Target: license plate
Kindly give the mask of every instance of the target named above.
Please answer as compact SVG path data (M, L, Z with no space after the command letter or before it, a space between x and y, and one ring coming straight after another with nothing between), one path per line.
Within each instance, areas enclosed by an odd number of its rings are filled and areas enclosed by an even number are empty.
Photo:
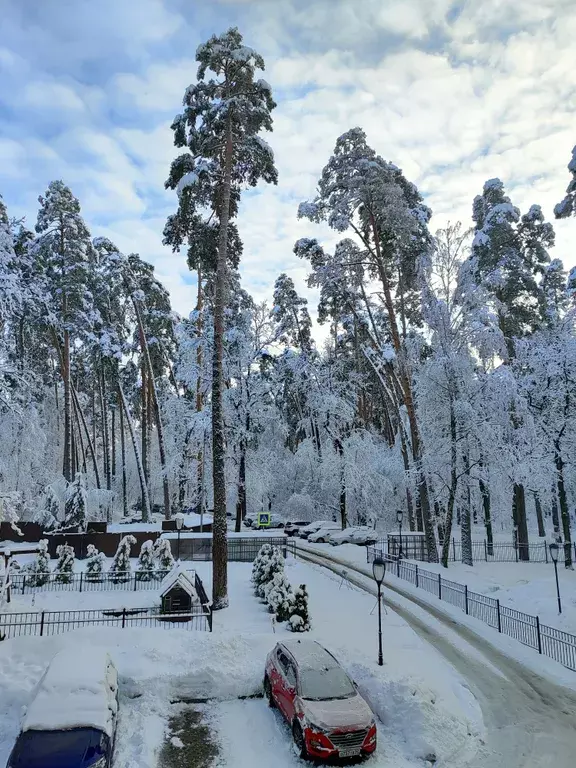
M354 757L359 755L361 751L361 747L349 747L347 748L343 748L339 749L339 757L343 758Z

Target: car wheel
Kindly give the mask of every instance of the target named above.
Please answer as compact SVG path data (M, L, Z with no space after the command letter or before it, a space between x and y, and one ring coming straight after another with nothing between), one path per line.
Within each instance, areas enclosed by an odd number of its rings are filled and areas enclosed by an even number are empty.
M294 743L299 757L302 759L308 759L308 754L307 750L304 735L300 724L297 720L293 724L292 731Z
M325 539L321 538L317 538L319 539L316 539L315 543L325 543Z
M276 703L273 696L271 684L269 679L267 675L264 679L264 694L268 702L269 707L273 709L276 708Z

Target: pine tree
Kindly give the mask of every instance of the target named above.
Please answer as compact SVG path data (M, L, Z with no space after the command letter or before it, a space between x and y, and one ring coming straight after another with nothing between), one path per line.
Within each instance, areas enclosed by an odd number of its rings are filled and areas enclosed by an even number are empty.
M44 494L41 507L37 512L35 516L35 522L42 526L44 531L50 531L59 525L60 503L59 499L54 490L51 486L47 486L44 490Z
M65 506L65 516L63 524L63 528L77 528L79 532L85 531L87 523L87 507L86 494L83 474L78 472L75 477L74 482L69 485L67 489L67 498Z
M68 483L73 480L74 474L72 385L71 376L71 358L72 340L91 327L92 319L92 294L87 290L89 262L93 259L93 250L89 232L80 214L80 204L62 181L54 181L49 184L46 194L38 199L41 205L37 218L36 231L39 235L36 247L36 252L44 273L50 293L45 322L50 329L59 361L64 388L64 441L63 474Z
M58 558L54 573L56 574L56 581L67 584L71 583L72 579L75 561L75 554L74 549L71 545L63 544L58 546L56 551Z
M104 553L98 551L92 543L87 546L86 559L86 568L85 570L86 580L90 582L98 582L102 581L105 562L105 557Z
M311 630L311 625L308 608L308 593L305 585L301 585L294 591L294 599L289 611L288 628L293 632L304 632Z
M269 84L262 80L255 80L255 70L264 68L264 60L254 50L243 45L242 37L237 29L231 29L219 37L214 36L197 50L196 58L199 63L197 84L189 86L184 97L185 113L176 117L172 125L176 147L185 147L190 151L173 161L167 186L178 191L180 199L184 198L188 221L208 207L216 214L219 223L214 306L214 331L212 397L212 438L214 509L213 532L213 607L219 609L228 606L227 583L227 535L224 426L223 415L223 357L230 221L236 215L242 186L256 186L259 180L276 183L277 175L271 149L258 135L261 130L272 130L271 110L275 107ZM205 78L209 70L215 77Z
M572 215L576 216L576 145L572 151L572 157L567 167L572 176L572 178L568 185L565 198L555 206L554 211L555 217L558 219L567 218Z
M131 547L136 544L136 540L134 536L129 534L123 537L119 543L118 547L111 566L109 572L111 579L114 583L129 581L131 570L130 557Z
M50 579L50 557L48 551L48 541L45 539L41 539L38 545L39 548L34 562L31 566L29 571L30 575L28 582L31 586L35 586L39 587L48 583Z
M307 300L299 296L296 291L293 280L284 273L277 278L274 289L272 315L279 328L279 341L287 345L298 349L304 353L310 353L312 345L311 335L312 323L307 307Z
M171 571L175 564L175 560L171 551L170 539L158 538L155 542L153 548L153 553L156 565L156 574L158 578L163 578L167 573Z
M142 543L137 565L137 579L140 581L151 581L154 577L155 566L154 557L153 543L150 539Z
M265 588L265 598L270 612L276 614L277 621L283 622L288 620L294 597L291 586L282 570L275 573L271 581L269 581Z
M264 557L261 563L258 580L257 594L262 600L266 601L266 591L268 584L272 581L276 574L282 574L284 571L284 561L281 550L277 547L272 547L272 551L269 557Z

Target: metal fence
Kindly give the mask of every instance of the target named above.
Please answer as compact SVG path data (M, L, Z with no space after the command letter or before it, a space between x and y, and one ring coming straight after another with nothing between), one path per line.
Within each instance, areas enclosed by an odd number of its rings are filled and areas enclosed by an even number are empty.
M169 571L156 571L152 573L144 571L127 571L116 573L103 573L97 576L85 572L66 574L60 574L52 572L43 574L29 573L12 573L10 577L10 585L13 593L23 594L47 591L76 591L83 592L106 591L132 591L157 590L161 581ZM196 576L195 571L191 569L188 574Z
M425 570L417 564L393 558L377 547L367 547L367 562L372 562L377 555L386 561L388 570L399 578L407 581L416 587L425 590L430 594L459 608L467 614L478 619L501 633L513 638L547 656L576 671L576 636L542 624L537 616L533 616L501 605L499 600L469 590L467 586L443 578L441 574Z
M498 542L491 544L486 539L472 541L472 561L499 562L537 562L546 563L551 562L549 552L548 545L544 542L525 544L502 543ZM382 539L378 542L377 546L388 553L392 557L397 557L399 550L399 536L389 536L387 540ZM453 538L450 543L448 561L453 562L462 562L462 542ZM422 539L422 557L415 554L408 550L403 540L402 547L404 556L423 561L427 560L427 554ZM564 545L559 545L558 562L564 563L565 557ZM576 560L576 541L569 545L574 560Z
M159 608L83 610L79 611L51 611L10 613L0 614L0 640L27 635L49 636L88 626L107 626L123 628L138 627L169 629L177 628L198 631L212 631L212 613L210 605L205 605L189 612L163 614Z
M281 548L285 558L289 550L293 551L294 542L284 536L265 536L258 537L239 537L229 538L227 543L228 549L228 560L239 562L253 562L263 544L268 544ZM212 560L212 537L198 538L182 537L179 546L179 555L181 560L207 560ZM173 545L177 537L171 536L170 540Z

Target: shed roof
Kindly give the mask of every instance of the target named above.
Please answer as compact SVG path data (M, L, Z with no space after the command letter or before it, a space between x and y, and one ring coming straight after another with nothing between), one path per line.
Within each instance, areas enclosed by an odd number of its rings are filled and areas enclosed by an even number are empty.
M175 565L173 569L165 576L160 585L160 597L164 597L174 586L179 586L183 589L193 598L199 599L194 583L195 571L187 570L182 563Z

